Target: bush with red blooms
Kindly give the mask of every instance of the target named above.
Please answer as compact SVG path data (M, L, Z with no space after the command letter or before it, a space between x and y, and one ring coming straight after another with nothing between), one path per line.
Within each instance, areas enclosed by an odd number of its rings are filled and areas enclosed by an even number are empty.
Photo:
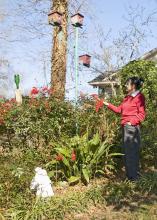
M37 149L41 147L45 149L51 149L54 142L59 141L57 142L63 141L63 146L69 138L73 138L76 134L76 114L77 112L78 128L78 135L81 136L85 134L87 130L90 137L97 132L99 133L101 138L105 140L108 135L108 130L113 130L113 128L109 129L106 129L106 115L102 110L98 115L95 111L93 107L93 101L88 97L81 102L76 109L72 102L68 101L61 101L53 97L53 95L49 96L40 96L41 91L44 91L46 93L54 91L50 90L46 87L42 88L33 90L33 94L37 94L37 90L39 92L37 96L29 97L23 97L23 102L21 106L16 105L15 100L6 101L5 103L1 103L0 111L3 112L0 116L1 121L0 122L4 126L0 126L0 136L3 135L10 134L6 137L9 140L1 144L5 147L8 142L10 146L15 146L24 149L30 148L30 145ZM78 159L79 155L77 151L72 147L69 157L70 162L74 165ZM64 156L62 152L57 152L53 155L60 155L60 154ZM88 107L84 108L83 105L87 103ZM5 123L4 125L4 116L5 114Z
M8 100L5 102L0 103L0 125L4 125L5 123L5 119L10 110L16 105L16 100L15 99L12 99Z
M93 101L87 97L77 106L77 110L71 101L62 101L56 98L52 95L46 96L43 94L54 91L45 87L43 88L33 88L32 92L33 96L29 97L23 97L23 102L21 106L17 106L14 99L0 104L0 111L3 111L0 116L5 115L5 124L0 126L0 136L4 136L8 139L1 143L1 147L14 148L20 148L23 152L31 148L36 152L40 152L43 160L46 164L50 162L50 167L47 168L54 174L57 166L58 180L66 180L70 182L77 181L81 179L86 182L95 175L94 173L98 167L97 160L92 166L91 163L95 157L94 151L99 148L99 138L103 140L107 140L107 143L112 142L113 130L110 125L106 121L106 116L102 110L98 115L93 108ZM77 114L78 132L76 137L76 112ZM98 131L98 135L92 141L91 138ZM84 103L90 104L88 108L83 108ZM100 163L106 161L104 160L99 160ZM4 116L1 120L1 125L3 122ZM88 138L84 135L88 132Z
M34 87L32 88L30 93L30 97L36 98L37 97L47 96L52 95L54 91L53 90L53 89L46 86L40 88Z

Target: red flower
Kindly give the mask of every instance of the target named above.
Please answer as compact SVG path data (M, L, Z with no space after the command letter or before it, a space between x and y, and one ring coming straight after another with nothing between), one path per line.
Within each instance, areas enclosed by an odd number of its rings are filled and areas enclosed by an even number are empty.
M100 108L101 109L104 105L104 101L105 100L101 99L96 102L96 107L95 105L96 112L98 112Z
M96 94L92 94L91 96L96 100L96 105L95 108L97 113L99 110L100 109L104 106L104 100L99 98L100 97Z
M74 150L72 153L71 159L72 161L76 161L76 155Z
M61 154L57 154L59 155L56 155L55 159L58 161L63 161L63 156Z
M35 87L33 87L31 91L31 95L37 95L39 93L39 89Z

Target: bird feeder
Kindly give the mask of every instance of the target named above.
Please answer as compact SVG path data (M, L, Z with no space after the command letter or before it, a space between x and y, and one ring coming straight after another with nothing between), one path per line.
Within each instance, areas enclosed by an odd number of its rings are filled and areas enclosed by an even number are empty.
M79 13L76 14L72 16L71 17L71 21L73 26L78 27L82 27L83 25L84 16Z
M79 62L83 64L85 66L89 68L90 66L91 60L91 56L87 55L89 54L84 54L86 55L79 56Z
M62 24L62 13L55 11L57 12L53 12L51 11L48 15L48 20L50 25L57 26L61 26Z

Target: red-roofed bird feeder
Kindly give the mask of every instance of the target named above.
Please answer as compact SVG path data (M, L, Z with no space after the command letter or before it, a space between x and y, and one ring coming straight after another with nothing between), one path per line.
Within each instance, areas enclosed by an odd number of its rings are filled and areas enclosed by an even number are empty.
M61 26L62 24L62 13L55 11L56 12L51 11L48 15L48 20L50 25L57 26Z
M83 25L84 16L82 14L78 13L72 16L71 17L71 21L73 26L78 27L82 27Z
M87 54L79 56L79 62L83 64L85 66L89 68L90 66L91 60L91 56Z

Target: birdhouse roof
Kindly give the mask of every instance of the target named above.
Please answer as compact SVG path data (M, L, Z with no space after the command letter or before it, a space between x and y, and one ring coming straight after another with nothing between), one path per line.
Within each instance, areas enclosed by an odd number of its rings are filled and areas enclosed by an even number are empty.
M72 17L73 17L77 15L83 18L85 17L81 14L79 13L77 13L71 16Z

